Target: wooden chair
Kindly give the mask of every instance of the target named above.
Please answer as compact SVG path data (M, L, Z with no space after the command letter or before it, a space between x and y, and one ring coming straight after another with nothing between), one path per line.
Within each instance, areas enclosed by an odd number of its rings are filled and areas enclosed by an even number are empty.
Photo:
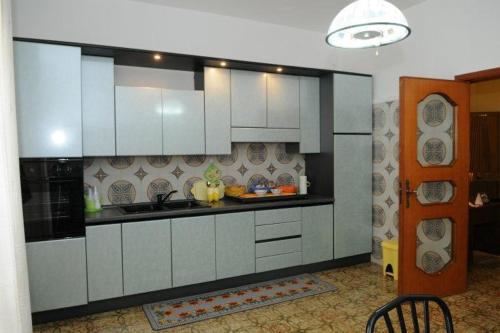
M397 298L378 309L373 313L367 323L366 333L374 333L377 321L382 317L384 318L388 333L395 333L394 328L389 315L390 310L396 309L400 327L402 333L408 333L402 309L402 305L406 303L410 303L411 313L411 317L413 325L413 332L419 333L420 331L416 305L417 302L423 302L424 328L425 333L430 333L430 326L429 303L432 302L437 303L444 315L446 331L448 333L454 333L452 318L450 310L444 301L438 297L431 295L404 295Z

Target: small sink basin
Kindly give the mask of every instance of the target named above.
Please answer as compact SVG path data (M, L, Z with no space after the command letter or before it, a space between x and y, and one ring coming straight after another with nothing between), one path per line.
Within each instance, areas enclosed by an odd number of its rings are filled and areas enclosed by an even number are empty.
M172 200L165 203L164 203L163 207L164 207L168 210L188 209L195 208L200 208L204 206L202 205L195 200L191 200L187 199L188 200Z
M127 214L146 213L151 212L164 211L165 209L164 207L156 204L136 204L138 205L134 205L120 206L119 208L123 213Z
M173 200L166 202L162 205L154 204L136 204L120 206L119 209L125 214L138 214L143 213L162 212L166 211L187 209L200 208L205 207L199 203L195 200L185 199L187 200Z

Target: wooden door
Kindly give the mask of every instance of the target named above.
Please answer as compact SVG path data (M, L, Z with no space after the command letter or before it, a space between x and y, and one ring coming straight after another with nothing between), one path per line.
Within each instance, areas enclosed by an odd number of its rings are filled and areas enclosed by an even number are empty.
M403 77L400 81L401 110L400 149L400 180L402 187L399 236L399 280L398 290L399 294L420 293L428 293L443 296L464 292L466 288L467 272L468 196L469 146L469 85L463 82Z

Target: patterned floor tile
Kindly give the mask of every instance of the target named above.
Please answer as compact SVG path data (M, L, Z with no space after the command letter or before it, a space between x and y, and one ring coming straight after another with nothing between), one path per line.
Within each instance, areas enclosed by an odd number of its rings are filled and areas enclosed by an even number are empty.
M382 276L380 266L373 264L364 264L351 267L337 269L316 273L316 276L335 285L338 291L314 296L203 321L166 330L170 333L224 333L235 332L239 333L290 332L304 333L347 332L363 332L367 321L372 312L395 297L396 286L393 281ZM475 264L470 270L468 291L460 295L445 298L452 312L456 332L500 333L500 258L476 253ZM153 332L140 306L131 308L41 325L33 327L35 333L147 333ZM439 325L442 321L436 310L431 308L431 315L435 320L431 328L432 332L443 332ZM385 332L380 327L379 332Z

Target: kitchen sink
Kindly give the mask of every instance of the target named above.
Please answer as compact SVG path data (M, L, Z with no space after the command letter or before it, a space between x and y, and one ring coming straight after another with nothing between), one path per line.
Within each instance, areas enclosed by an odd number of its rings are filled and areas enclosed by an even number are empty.
M205 207L194 200L185 199L187 200L174 200L168 201L161 205L152 203L150 204L136 204L120 206L119 209L125 214L135 214L146 213L161 212L175 210L189 209L196 208L200 208Z

